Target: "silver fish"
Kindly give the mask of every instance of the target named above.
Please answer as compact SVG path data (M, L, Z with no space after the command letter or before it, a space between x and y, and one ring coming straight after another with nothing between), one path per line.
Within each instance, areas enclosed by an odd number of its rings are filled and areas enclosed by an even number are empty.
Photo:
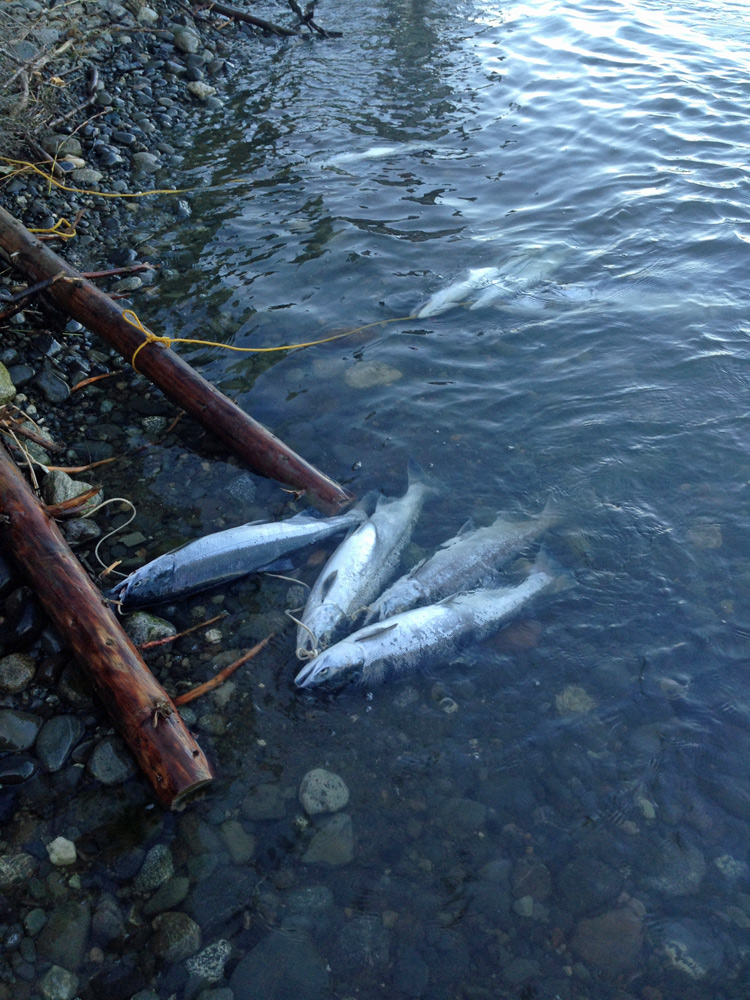
M550 500L538 517L524 521L508 521L500 514L490 526L475 528L469 523L455 536L447 541L429 558L424 560L390 586L371 606L366 622L385 619L419 604L433 603L460 591L466 591L481 584L485 578L536 539L558 520L559 516Z
M110 595L119 601L123 609L179 598L238 578L267 566L292 551L322 541L330 536L361 524L367 516L363 510L357 508L327 519L302 513L280 522L253 522L208 535L190 542L149 562L132 573L112 590Z
M470 269L467 277L454 283L432 295L418 310L415 314L416 318L426 318L436 316L470 299L475 290L489 286L500 279L502 272L498 267L485 267L476 269Z
M409 540L427 493L433 489L413 466L410 470L408 490L401 498L380 498L372 516L344 540L329 559L311 590L298 628L296 653L299 659L309 659L330 643L332 636L339 627L365 609L395 573L403 551Z
M479 641L498 629L534 597L545 591L570 585L566 576L541 552L527 578L519 586L494 589L481 589L450 597L439 603L409 610L377 624L362 628L322 652L297 674L295 682L299 688L335 688L350 683L371 686L425 663L442 661L454 654L468 641Z

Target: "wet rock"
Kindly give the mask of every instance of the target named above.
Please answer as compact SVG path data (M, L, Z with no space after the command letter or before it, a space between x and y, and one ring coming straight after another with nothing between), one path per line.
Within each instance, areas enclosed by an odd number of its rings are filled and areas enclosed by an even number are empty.
M190 886L190 879L185 876L175 876L166 881L145 903L143 910L145 916L152 917L159 913L177 908L187 897Z
M515 957L508 965L504 967L502 975L505 981L512 984L519 984L536 977L540 974L540 967L539 962L521 957Z
M92 932L96 940L106 945L123 940L126 932L124 918L114 897L106 896L98 905L92 917Z
M147 853L140 871L134 882L134 888L137 892L146 894L152 892L171 878L174 873L174 863L171 851L165 844L156 844Z
M231 954L232 948L231 943L223 938L209 945L186 962L186 968L190 976L206 984L216 983L223 978L225 966Z
M332 909L334 905L334 899L332 891L325 885L308 885L292 891L285 897L285 903L289 914L319 918L324 914Z
M91 484L76 480L66 473L61 471L51 471L44 478L42 485L42 495L46 504L56 504L65 502L81 495L91 488ZM102 494L98 493L83 505L83 510L91 509L101 502Z
M303 997L307 1000L321 1000L328 995L328 974L325 962L305 932L283 929L269 934L239 962L230 979L230 985L235 997L261 997L265 1000L293 1000Z
M137 768L129 751L121 739L115 736L110 736L103 739L96 745L86 765L88 773L103 784L109 786L121 784L137 773Z
M693 980L700 980L721 967L724 959L724 951L720 941L714 936L709 927L690 917L668 924L664 929L661 948L667 968L681 973Z
M286 812L286 805L281 786L274 784L263 784L251 788L242 803L242 811L244 816L251 820L272 820L284 818Z
M38 868L38 863L34 857L25 853L0 855L0 893L13 896L26 890L28 881L36 875Z
M659 847L656 856L651 858L651 873L646 877L645 882L651 887L670 896L688 895L697 892L706 874L707 866L703 852L685 837L665 840Z
M0 760L0 786L9 786L21 784L29 780L36 773L37 765L33 758L26 754L18 753L9 755Z
M149 642L169 637L176 634L176 627L164 619L150 613L141 611L137 611L126 617L124 623L125 630L135 645L143 645Z
M156 916L152 923L154 934L151 940L151 949L156 956L170 962L176 962L181 961L193 955L201 948L201 932L198 924L185 913L170 911Z
M238 865L245 864L252 858L255 852L256 841L254 836L246 832L243 826L237 820L226 820L221 827L221 834L233 863Z
M23 586L15 589L8 597L5 603L6 623L6 647L10 652L26 648L36 639L47 624L47 619L42 610L41 606L28 587Z
M21 652L3 657L0 661L0 692L11 693L17 693L25 689L34 677L36 668L34 660Z
M445 802L441 810L441 818L444 825L449 831L457 835L465 835L472 834L485 825L487 814L487 808L484 804L472 799L460 797L453 797Z
M353 858L354 843L353 826L351 816L344 813L338 813L323 821L313 837L306 852L301 859L306 863L336 866L348 864Z
M591 711L596 707L596 703L592 697L588 694L582 686L573 684L567 686L555 696L555 705L558 713L562 715L573 714L585 714Z
M0 750L13 751L19 751L28 750L34 743L42 722L40 718L32 714L10 709L0 709Z
M514 866L511 876L511 886L515 896L531 896L533 900L542 901L548 897L552 888L552 882L549 870L543 862L534 856L528 856L518 860Z
M258 882L258 877L251 869L239 869L225 866L218 869L208 878L196 885L185 903L185 907L199 924L205 933L213 929L223 930L230 921L238 914L251 906Z
M345 807L349 800L349 790L342 778L334 773L322 768L316 768L306 773L301 782L298 795L300 803L309 815L314 815L324 813L334 813Z
M60 966L54 965L44 974L39 983L40 991L45 1000L73 1000L77 993L78 987L78 978L75 974Z
M90 909L87 903L67 902L53 909L49 915L47 922L36 939L38 952L44 958L73 972L77 970L84 958L91 921Z
M65 536L66 540L71 547L75 547L87 544L98 539L101 534L101 530L98 525L94 521L82 518L75 518L67 521L62 525L62 529Z
M562 908L568 910L575 916L581 916L613 904L616 900L622 888L623 878L617 870L596 858L582 857L569 863L560 874L558 887L562 902Z
M136 964L136 955L126 955L115 964L107 966L89 979L85 993L86 1000L129 1000L146 986L146 979Z
M12 380L8 370L4 364L0 363L0 407L9 403L15 398L17 390Z
M346 370L344 378L348 385L355 388L367 388L378 385L387 385L403 377L403 373L397 369L380 361L367 361L358 363Z
M37 737L35 751L40 762L47 771L54 773L62 768L69 756L73 748L77 744L84 732L84 726L78 718L69 714L55 716L46 721L41 728Z
M379 917L372 914L354 916L343 928L335 945L332 958L332 964L335 970L343 971L348 976L356 977L358 972L385 968L389 962L390 952L390 936Z
M59 836L46 846L47 853L52 864L56 866L62 867L74 864L77 859L77 855L75 844L65 837Z
M616 974L628 970L637 964L643 942L642 919L628 907L608 911L596 917L582 919L575 929L571 945L573 950L589 963L608 973Z

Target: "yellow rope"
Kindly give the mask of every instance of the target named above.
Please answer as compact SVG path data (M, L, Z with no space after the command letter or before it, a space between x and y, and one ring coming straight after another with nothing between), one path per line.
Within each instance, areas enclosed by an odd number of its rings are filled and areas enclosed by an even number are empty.
M369 323L347 331L316 340L297 344L290 344L272 347L241 347L200 339L163 336L159 336L144 327L138 316L133 310L127 309L122 312L123 319L144 334L145 339L136 349L131 359L131 365L137 372L136 359L139 352L147 345L153 343L162 343L168 350L173 343L181 343L214 347L244 353L267 353L292 350L319 345L340 339L376 326L399 322L403 322L414 319L413 315L382 320Z
M50 183L63 190L70 193L94 195L105 198L134 198L157 194L175 194L189 192L192 188L174 189L156 189L139 192L127 192L123 193L98 191L89 189L82 189L65 185L51 174L41 169L36 164L23 160L12 159L4 156L0 156L0 161L34 171Z
M61 217L53 227L44 229L40 228L29 229L29 232L36 233L42 233L54 234L63 239L70 239L76 236L76 230L66 218ZM61 231L60 226L66 226L66 232Z

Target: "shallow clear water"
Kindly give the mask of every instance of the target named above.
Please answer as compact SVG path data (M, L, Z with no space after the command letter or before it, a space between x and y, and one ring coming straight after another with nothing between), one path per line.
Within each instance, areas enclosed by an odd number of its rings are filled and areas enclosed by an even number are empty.
M259 783L293 791L307 769L323 765L346 779L355 839L354 860L339 869L302 862L313 829L299 827L293 797L281 819L254 822L257 873L277 888L266 918L242 933L218 920L213 937L230 937L243 955L296 913L284 885L328 887L336 904L321 918L285 930L310 937L330 968L332 995L591 997L746 997L750 916L750 704L747 676L750 636L748 333L750 29L742 3L618 1L516 4L382 0L366 5L329 1L317 11L320 23L345 32L342 40L264 44L250 66L234 66L235 95L191 152L187 181L200 184L188 229L161 233L181 274L164 289L172 305L157 319L171 336L209 336L243 348L302 343L368 325L351 337L298 351L255 355L200 348L187 355L205 374L303 455L356 492L403 492L408 458L416 457L440 486L416 528L412 560L455 533L469 517L487 524L497 511L527 518L552 495L564 515L546 545L577 582L457 662L440 663L385 687L324 698L295 691L294 629L289 625L238 685L231 730L214 748L222 775L211 808L232 812ZM412 318L427 297L473 270L489 266L510 277L509 294L473 311L465 303L432 318ZM248 608L247 636L285 606L290 584L270 580L236 587L235 602ZM206 531L246 516L224 491L230 472L193 487ZM283 495L261 485L259 517L276 513ZM180 491L162 494L165 516L180 515ZM356 924L369 943L356 950L345 929Z

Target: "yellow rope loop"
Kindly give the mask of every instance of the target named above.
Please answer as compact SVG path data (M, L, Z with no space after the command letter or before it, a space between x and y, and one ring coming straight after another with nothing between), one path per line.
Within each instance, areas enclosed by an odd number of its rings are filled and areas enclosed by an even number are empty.
M166 349L170 349L173 340L167 336L159 336L144 327L138 316L133 310L127 309L122 312L122 316L125 321L140 331L145 337L144 341L138 345L131 358L131 365L135 371L139 371L136 364L136 359L138 354L147 344L154 343L161 343L165 345Z
M43 234L54 234L65 240L74 238L77 234L73 225L65 218L62 217L50 228L37 228L29 229L29 232ZM65 231L61 230L64 225Z

